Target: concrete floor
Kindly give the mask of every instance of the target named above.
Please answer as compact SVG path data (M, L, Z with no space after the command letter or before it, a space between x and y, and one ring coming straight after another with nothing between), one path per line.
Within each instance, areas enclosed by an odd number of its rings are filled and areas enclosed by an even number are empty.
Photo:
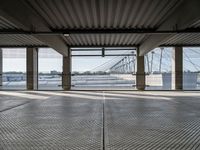
M41 91L30 92L28 91L0 91L0 150L72 150L100 150L104 149L109 150L200 150L200 92L158 92L118 91L92 92L86 91L83 92L77 91L64 92L60 91L55 92Z

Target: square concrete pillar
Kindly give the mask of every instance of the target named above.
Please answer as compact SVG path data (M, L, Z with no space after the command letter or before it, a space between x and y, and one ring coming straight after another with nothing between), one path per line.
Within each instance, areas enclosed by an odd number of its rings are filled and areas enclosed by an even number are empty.
M26 56L27 60L27 89L30 90L37 90L38 88L38 49L36 48L27 48L27 58Z
M183 48L181 47L174 47L172 51L172 89L175 90L182 90L183 88Z
M144 60L144 56L139 56L139 47L137 50L137 65L136 80L136 87L137 89L142 91L145 90L145 69Z
M0 86L4 85L3 84L3 53L1 47L0 49Z
M69 48L68 52L68 56L63 56L63 66L62 81L62 86L63 90L70 90L71 88L71 53Z

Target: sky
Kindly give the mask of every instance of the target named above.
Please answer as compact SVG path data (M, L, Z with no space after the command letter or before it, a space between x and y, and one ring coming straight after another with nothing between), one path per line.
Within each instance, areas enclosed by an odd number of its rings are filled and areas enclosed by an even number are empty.
M13 49L3 49L3 70L4 72L11 71L18 71L25 72L26 70L26 50L22 48L23 49L17 49L11 48ZM53 70L60 71L61 73L62 69L62 56L58 53L51 49L41 49L39 53L39 59L40 57L38 64L39 62L39 72L49 72Z
M73 57L72 60L72 71L80 71L78 72L91 71L95 69L95 68L107 62L113 58L110 57Z
M3 70L4 72L11 71L20 71L25 72L26 68L26 50L24 49L19 49L13 48L11 49L3 49ZM45 48L47 49L40 49L39 54L39 72L49 72L53 70L55 70L61 72L62 70L62 57L59 53L49 48ZM90 71L98 66L110 61L110 62L115 63L111 60L115 58L113 57L73 57L72 60L72 71L78 71L82 72L86 71ZM200 48L185 48L184 51L184 63L183 61L184 66L184 70L188 71L186 70L196 71L200 70ZM170 71L171 67L171 60L170 60L172 49L170 48L166 48L163 52L163 61L162 70L165 71ZM155 51L154 55L153 68L154 71L158 70L159 66L160 56L160 49L158 48L153 51ZM149 60L150 60L152 56L151 52L147 55L149 55Z

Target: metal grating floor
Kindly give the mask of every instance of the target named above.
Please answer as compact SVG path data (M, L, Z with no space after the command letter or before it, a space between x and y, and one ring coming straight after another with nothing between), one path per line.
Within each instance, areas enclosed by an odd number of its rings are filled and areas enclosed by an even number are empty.
M11 109L7 111L1 112L0 117L0 149L3 150L47 150L62 150L66 149L73 150L100 150L102 146L102 105L101 101L93 100L94 101L87 100L66 98L64 97L58 97L54 98L41 101L34 101L30 103Z
M199 99L193 100L189 97L182 98L178 98L174 97L174 99L156 100L152 98L144 99L146 98L136 98L133 100L127 98L123 98L119 100L114 100L106 101L105 109L106 115L106 122L107 144L106 142L107 149L114 150L200 150L200 113L199 109L200 107L200 103Z
M133 92L133 94L126 92L63 92L41 92L20 92L15 96L9 96L11 92L6 95L0 92L0 150L104 150L192 150L200 150L200 113L199 109L200 103L200 94L188 94L180 93L177 97L177 93L169 94L164 93L156 96L149 93L145 93Z

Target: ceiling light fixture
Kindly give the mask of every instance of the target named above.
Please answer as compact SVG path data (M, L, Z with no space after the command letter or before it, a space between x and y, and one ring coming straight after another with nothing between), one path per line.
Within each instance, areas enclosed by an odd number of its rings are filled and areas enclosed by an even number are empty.
M69 34L64 34L65 37L69 37L71 35Z

